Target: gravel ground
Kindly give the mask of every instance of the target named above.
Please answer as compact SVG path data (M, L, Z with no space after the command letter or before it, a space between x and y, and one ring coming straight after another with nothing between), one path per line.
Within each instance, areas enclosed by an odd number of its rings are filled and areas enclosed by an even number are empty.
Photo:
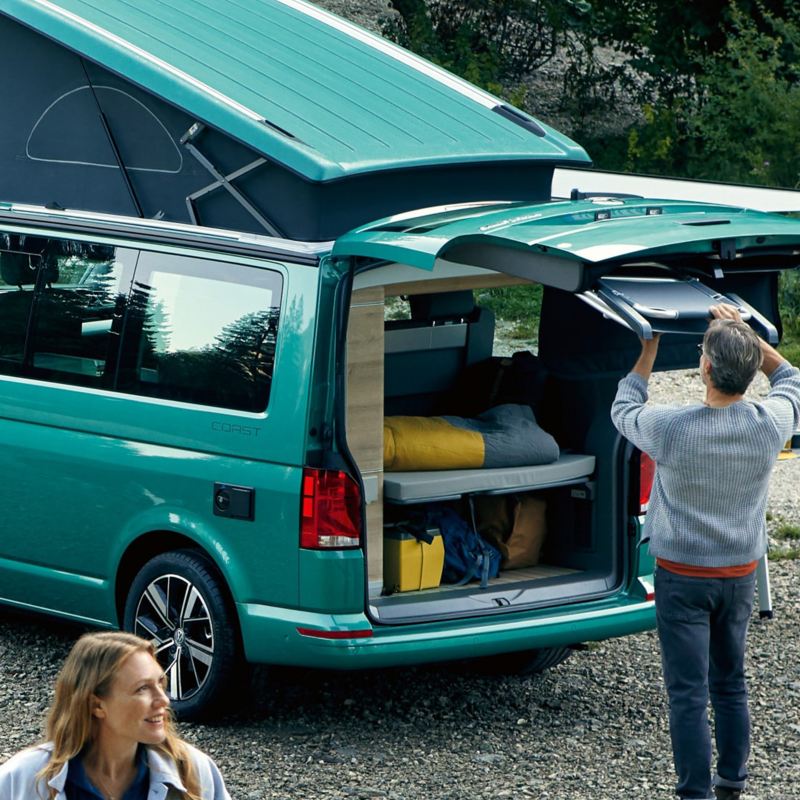
M527 679L479 674L467 664L354 673L280 669L255 671L246 712L233 713L216 725L182 725L182 734L212 755L222 769L234 800L325 800L344 797L359 800L467 800L530 797L545 800L620 800L624 798L671 799L673 776L657 642L652 632L594 644L543 675ZM752 619L748 663L754 731L749 800L798 800L800 794L800 625L800 560L779 560L770 564L775 620ZM38 739L56 671L81 628L0 610L0 761ZM779 521L800 524L800 500L797 495L800 459L777 464L770 499L773 533ZM702 395L698 375L692 370L654 376L651 397L660 402L696 402ZM775 536L772 550L788 549L792 542ZM763 382L753 390L763 394Z
M182 725L183 734L211 754L220 765L235 800L275 799L448 800L533 797L543 800L621 800L625 798L671 798L672 769L656 638L649 633L595 644L538 678L477 676L464 667L448 666L347 674L284 669L256 673L249 711L225 718L219 725ZM754 728L750 800L796 800L800 795L800 639L800 602L796 590L800 576L800 561L781 561L772 566L775 620L752 622L748 663ZM0 760L37 739L56 669L79 630L5 612L0 615Z

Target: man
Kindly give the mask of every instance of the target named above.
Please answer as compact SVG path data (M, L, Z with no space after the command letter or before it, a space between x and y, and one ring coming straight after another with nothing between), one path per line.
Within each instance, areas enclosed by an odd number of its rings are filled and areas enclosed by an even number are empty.
M655 595L657 625L670 708L669 720L679 797L707 800L738 799L746 784L750 737L750 725L744 669L745 639L753 602L756 565L767 549L765 515L769 478L779 452L800 423L800 372L753 332L731 305L712 306L713 317L701 346L699 370L707 391L703 405L679 406L647 405L647 385L658 350L658 338L642 342L642 352L631 373L621 380L611 414L618 431L655 460L657 468L645 526L650 552L656 558ZM746 401L744 393L760 368L772 384L766 401ZM712 793L711 742L707 711L709 695L715 712L715 736L718 754Z

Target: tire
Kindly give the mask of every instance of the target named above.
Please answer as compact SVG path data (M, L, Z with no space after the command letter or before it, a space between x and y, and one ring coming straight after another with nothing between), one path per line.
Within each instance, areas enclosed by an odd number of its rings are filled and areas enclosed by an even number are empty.
M514 674L522 676L529 676L538 674L565 661L573 651L570 647L555 647L500 654L478 659L478 669L483 672L493 674Z
M124 629L154 642L158 659L167 676L167 691L175 714L179 719L193 720L211 717L228 698L241 667L241 652L236 615L222 579L210 559L200 552L193 550L176 550L159 555L147 562L137 574L130 587L124 610Z

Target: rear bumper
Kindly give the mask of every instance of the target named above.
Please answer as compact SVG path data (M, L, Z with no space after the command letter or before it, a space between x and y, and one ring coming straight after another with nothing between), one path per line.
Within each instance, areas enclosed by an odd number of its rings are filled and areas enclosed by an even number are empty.
M523 650L562 646L625 635L651 629L655 626L654 601L623 594L607 600L542 611L507 613L486 617L454 621L373 627L365 614L324 614L277 608L254 604L238 604L246 656L252 662L344 669L384 667L460 659ZM300 629L338 638L328 638L300 633Z

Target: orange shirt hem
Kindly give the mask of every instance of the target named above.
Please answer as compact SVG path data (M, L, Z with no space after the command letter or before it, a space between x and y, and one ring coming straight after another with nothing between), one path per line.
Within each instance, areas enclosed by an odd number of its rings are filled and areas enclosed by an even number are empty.
M746 564L722 567L703 567L679 563L660 558L656 558L656 562L658 566L677 574L693 577L720 578L727 578L742 577L748 575L756 569L758 561L753 561Z

